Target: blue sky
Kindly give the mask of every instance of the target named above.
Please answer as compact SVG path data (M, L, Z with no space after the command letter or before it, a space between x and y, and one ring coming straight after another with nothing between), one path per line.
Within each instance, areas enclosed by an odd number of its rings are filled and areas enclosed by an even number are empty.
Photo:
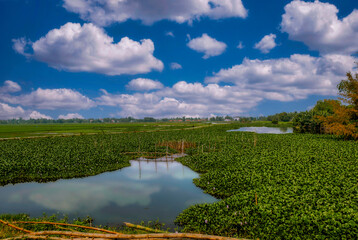
M0 119L23 118L56 118L151 117L209 117L213 115L252 116L267 115L285 111L303 111L314 105L317 100L337 97L336 85L345 75L346 71L355 71L356 54L358 50L358 2L350 0L320 1L208 0L107 0L0 0L0 26L1 30L0 47Z

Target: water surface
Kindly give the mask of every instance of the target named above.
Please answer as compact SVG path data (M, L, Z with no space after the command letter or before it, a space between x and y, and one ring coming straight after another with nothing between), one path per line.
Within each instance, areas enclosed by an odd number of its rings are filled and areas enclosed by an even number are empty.
M48 183L25 183L0 187L0 213L27 213L34 217L40 216L44 213L51 215L55 213L66 214L71 218L90 216L95 219L95 224L110 225L119 225L125 222L140 223L140 221L158 220L173 228L173 221L178 214L192 204L201 203L211 203L217 200L192 184L192 179L200 176L180 163L163 158L158 161L147 161L143 159L139 161L131 161L131 166L117 171L104 173L99 175L85 178L64 180Z
M284 134L293 133L293 128L289 127L244 127L237 129L229 130L226 132L234 132L238 131L243 132L254 132L260 134L266 133L275 134Z

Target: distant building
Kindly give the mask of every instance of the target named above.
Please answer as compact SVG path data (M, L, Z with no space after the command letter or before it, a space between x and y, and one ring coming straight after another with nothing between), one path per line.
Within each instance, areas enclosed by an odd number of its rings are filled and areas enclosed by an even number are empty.
M234 121L239 121L240 119L240 117L234 117Z

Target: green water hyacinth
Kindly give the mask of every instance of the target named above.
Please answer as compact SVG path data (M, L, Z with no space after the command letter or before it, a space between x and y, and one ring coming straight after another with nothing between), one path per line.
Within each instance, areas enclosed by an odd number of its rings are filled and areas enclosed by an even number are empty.
M296 134L277 135L271 134L255 134L247 132L225 132L244 126L271 126L266 124L256 123L253 124L235 124L215 125L205 128L181 131L129 133L123 134L106 134L65 137L54 137L43 139L9 140L0 142L0 184L5 185L11 183L33 181L49 181L64 178L82 177L122 168L129 165L129 160L141 155L126 155L125 152L157 152L166 153L165 142L180 141L191 143L189 148L185 149L187 156L177 160L202 175L193 182L200 188L219 199L217 203L192 205L177 216L176 222L184 231L256 239L358 239L358 141L343 141L333 136L326 135ZM169 152L177 151L169 148Z

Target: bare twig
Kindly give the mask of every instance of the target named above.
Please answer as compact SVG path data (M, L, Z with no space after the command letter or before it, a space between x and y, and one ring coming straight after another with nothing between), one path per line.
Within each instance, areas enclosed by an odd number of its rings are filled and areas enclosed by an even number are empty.
M30 233L34 233L31 231L27 230L23 228L21 228L12 224L9 223L0 219L0 223L2 223L10 227L23 232Z
M135 225L130 223L124 222L124 223L127 227L134 228L147 231L149 232L160 233L168 233L168 232L160 230L150 228L139 225Z
M19 221L17 222L12 222L14 223L37 224L44 224L55 225L70 226L74 227L87 229L99 231L114 234L122 234L117 232L107 230L105 229L98 228L85 226L71 224L63 223L48 222L44 222L26 221Z

